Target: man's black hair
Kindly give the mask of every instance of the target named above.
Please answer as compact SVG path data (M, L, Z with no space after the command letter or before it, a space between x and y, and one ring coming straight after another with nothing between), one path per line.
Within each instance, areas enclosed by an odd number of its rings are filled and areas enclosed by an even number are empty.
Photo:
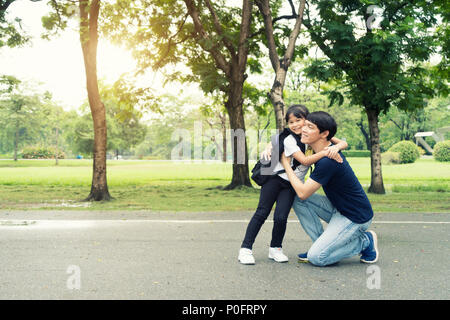
M333 138L336 133L337 129L337 125L334 119L331 115L326 112L322 111L319 111L315 112L309 113L306 119L307 120L315 124L318 128L320 133L321 133L328 130L330 132L329 133L327 137L328 142L331 138Z

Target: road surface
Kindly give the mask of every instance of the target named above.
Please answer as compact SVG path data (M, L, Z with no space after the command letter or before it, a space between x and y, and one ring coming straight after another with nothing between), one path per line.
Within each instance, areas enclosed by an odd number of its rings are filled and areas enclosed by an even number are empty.
M357 256L342 261L334 266L321 268L296 261L296 255L307 250L311 243L294 214L290 216L283 247L290 261L281 265L267 258L272 225L271 216L264 225L254 244L255 266L245 266L238 263L237 255L251 212L193 213L51 211L0 211L0 299L122 299L195 300L200 299L253 300L406 299L450 299L450 213L431 214L376 214L371 228L379 235L380 260L374 265L361 264Z

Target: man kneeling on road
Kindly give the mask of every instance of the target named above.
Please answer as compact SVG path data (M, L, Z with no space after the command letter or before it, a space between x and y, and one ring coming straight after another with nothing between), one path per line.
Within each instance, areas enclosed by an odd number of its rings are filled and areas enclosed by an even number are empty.
M370 203L362 187L345 157L340 153L344 163L339 163L326 157L319 160L310 176L304 184L297 178L290 166L290 160L283 155L282 162L291 183L298 196L294 201L293 208L305 231L313 241L311 248L305 253L300 253L298 257L300 261L309 262L317 266L324 266L333 264L345 259L361 253L360 261L366 263L375 263L378 259L377 236L375 232L367 230L371 223L373 216L373 211ZM335 135L337 129L336 121L327 113L320 111L309 113L302 131L301 142L309 145L316 153L331 145L330 139ZM322 186L326 196L319 195L314 193ZM320 219L327 221L328 225L324 232Z

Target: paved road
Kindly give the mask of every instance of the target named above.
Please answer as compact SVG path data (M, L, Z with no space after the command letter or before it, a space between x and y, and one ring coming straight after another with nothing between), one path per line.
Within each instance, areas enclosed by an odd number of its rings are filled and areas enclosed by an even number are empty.
M450 299L450 214L377 214L371 228L378 233L381 256L375 267L359 263L358 257L347 259L334 266L321 268L295 261L296 254L309 248L311 242L300 226L293 213L290 218L284 243L284 250L290 258L289 263L279 264L267 259L272 224L271 220L265 223L254 245L255 266L245 266L237 263L237 253L251 213L179 213L56 211L0 211L0 299L225 299L230 300L289 299Z

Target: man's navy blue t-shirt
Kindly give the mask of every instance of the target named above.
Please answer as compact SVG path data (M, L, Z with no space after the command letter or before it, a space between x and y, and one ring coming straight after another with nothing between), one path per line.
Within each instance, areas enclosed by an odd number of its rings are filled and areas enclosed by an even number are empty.
M353 222L360 224L369 221L373 216L373 211L370 203L361 185L345 157L339 152L340 155L343 159L343 163L339 163L329 158L325 157L321 159L316 163L313 171L310 176L311 179L321 184L327 197L338 211Z

